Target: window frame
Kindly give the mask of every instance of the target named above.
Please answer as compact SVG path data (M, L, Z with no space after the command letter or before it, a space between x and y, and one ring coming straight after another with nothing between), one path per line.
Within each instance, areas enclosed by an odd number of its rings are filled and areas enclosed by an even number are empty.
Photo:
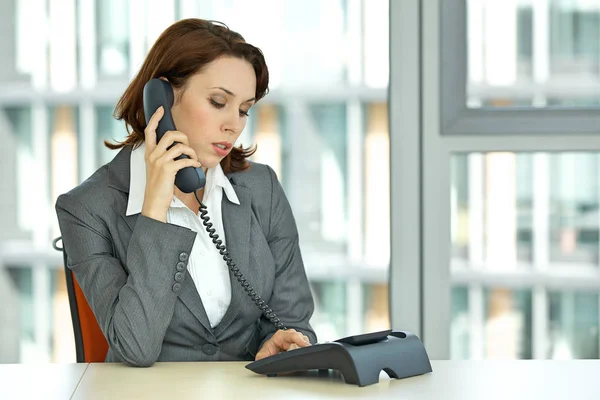
M600 151L600 142L594 134L600 133L600 114L593 108L501 110L489 109L466 109L466 18L458 18L466 13L466 0L413 0L402 2L390 2L390 76L391 204L391 230L390 303L392 327L417 329L432 359L450 359L451 288L456 285L469 284L469 311L472 324L482 323L484 315L483 290L491 284L514 289L520 284L520 275L501 279L501 273L468 271L456 274L451 271L450 210L451 179L449 166L452 155L458 152L545 152ZM589 277L565 282L550 269L539 268L527 275L528 285L532 290L532 354L534 358L543 358L548 329L548 293L559 285L562 290L589 290ZM536 264L544 259L544 243L538 244ZM600 282L600 272L591 274ZM484 335L481 328L474 335Z
M440 60L443 66L440 70L441 86L440 106L441 110L441 134L446 135L504 135L508 134L535 135L539 134L546 135L572 134L585 135L600 133L600 107L555 107L535 108L531 107L517 108L489 108L473 109L467 107L467 70L468 66L467 49L467 0L444 0L436 3L440 8L438 23L440 28Z

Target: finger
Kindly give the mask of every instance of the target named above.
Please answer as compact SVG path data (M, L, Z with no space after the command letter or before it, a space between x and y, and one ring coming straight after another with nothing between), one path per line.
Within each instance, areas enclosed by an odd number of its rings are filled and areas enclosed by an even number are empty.
M285 331L279 331L272 337L276 345L283 350L288 350L290 346L294 343L300 347L305 347L311 344L303 334L292 329Z
M301 347L294 343L292 344L291 344L287 351L288 351L294 350L299 348Z
M293 344L295 344L299 346L299 347L303 347L310 346L310 342L307 336L306 336L299 332L296 332L290 335L292 340L293 340Z
M276 346L272 338L267 341L264 344L260 350L255 357L255 360L259 360L279 353L282 350Z
M150 119L144 131L145 133L146 151L146 155L150 155L156 146L156 129L160 120L164 114L164 110L161 105L155 112Z
M175 142L181 143L185 145L189 145L189 141L187 136L185 133L178 131L167 131L161 139L157 145L157 147L161 153L165 152Z
M277 354L283 351L282 345L286 341L281 337L287 333L295 332L295 329L290 329L286 331L280 330L276 331L270 339L265 342L257 354L255 358L257 360Z
M175 161L172 165L173 171L175 172L187 167L190 167L197 168L201 167L201 163L199 161L191 159L182 159Z
M297 344L298 346L303 347L310 345L310 342L307 337L303 334L292 329L286 331L282 331L285 336L285 338L286 342L290 345L293 343Z
M178 143L170 149L162 156L160 161L164 163L168 162L173 160L182 154L185 154L193 160L199 160L194 150L190 147L180 143Z

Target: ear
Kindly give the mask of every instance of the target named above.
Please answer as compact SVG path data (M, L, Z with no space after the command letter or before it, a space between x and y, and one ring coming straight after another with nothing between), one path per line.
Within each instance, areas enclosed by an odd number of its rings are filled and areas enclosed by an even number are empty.
M176 88L172 85L171 85L174 95L174 106L178 104L181 99L182 94L183 92L181 88ZM162 76L161 75L158 79L165 81L170 83L168 79L166 77Z

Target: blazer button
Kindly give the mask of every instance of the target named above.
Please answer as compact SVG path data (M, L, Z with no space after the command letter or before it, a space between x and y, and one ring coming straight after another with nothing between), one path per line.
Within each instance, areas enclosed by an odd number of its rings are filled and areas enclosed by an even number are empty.
M181 289L181 285L180 283L176 283L172 286L172 290L176 293L180 291Z
M189 258L189 256L187 252L183 252L179 254L179 260L182 262L186 262Z
M202 346L202 350L205 354L209 355L213 355L217 352L218 348L218 347L212 344L206 343L208 344L206 344Z
M174 277L176 282L182 282L184 277L184 274L181 272L177 272Z
M176 266L177 271L181 271L180 272L185 270L186 266L187 265L183 262L178 262Z

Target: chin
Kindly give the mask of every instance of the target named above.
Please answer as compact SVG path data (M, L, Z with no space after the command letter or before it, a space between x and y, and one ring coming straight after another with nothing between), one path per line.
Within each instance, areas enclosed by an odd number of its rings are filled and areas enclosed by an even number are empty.
M215 159L211 157L209 160L200 160L202 167L209 168L213 168L217 166L222 160L222 158Z

